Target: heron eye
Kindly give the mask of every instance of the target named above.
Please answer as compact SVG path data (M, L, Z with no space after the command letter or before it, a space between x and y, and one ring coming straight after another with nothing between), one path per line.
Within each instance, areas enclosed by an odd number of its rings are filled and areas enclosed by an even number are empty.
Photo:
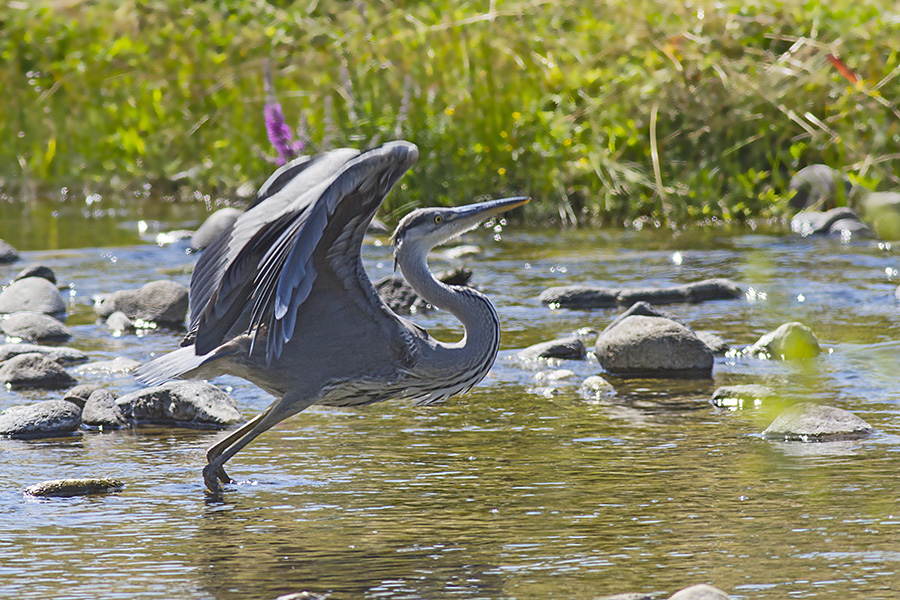
M440 215L435 215L434 219L434 223L436 224L440 224L443 220L443 217Z

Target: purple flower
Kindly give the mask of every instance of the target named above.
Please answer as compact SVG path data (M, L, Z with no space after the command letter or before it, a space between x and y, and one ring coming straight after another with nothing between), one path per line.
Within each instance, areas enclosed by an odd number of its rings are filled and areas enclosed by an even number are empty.
M282 165L297 157L303 146L302 140L294 141L291 129L287 125L282 108L275 95L273 77L268 61L264 62L264 83L266 95L266 103L264 107L264 114L265 124L269 140L278 153L277 164Z

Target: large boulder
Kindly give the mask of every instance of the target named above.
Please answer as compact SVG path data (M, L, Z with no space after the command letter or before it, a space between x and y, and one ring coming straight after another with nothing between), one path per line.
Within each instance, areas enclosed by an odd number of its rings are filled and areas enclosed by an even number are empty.
M42 277L29 277L12 282L0 295L0 313L7 314L25 311L36 312L56 316L65 314L66 306L61 294L54 284Z
M231 228L239 216L244 213L240 209L228 207L229 208L223 208L211 214L191 237L190 247L194 250L202 250L208 246L220 235L225 231Z
M30 405L20 406L14 406L0 412L0 436L5 436L25 439L47 437L56 437L69 434L77 431L81 423L81 410L73 403L61 400L49 400Z
M809 328L799 322L790 322L781 325L775 330L764 335L755 343L745 350L746 354L766 359L796 360L812 358L818 356L821 351L816 336Z
M789 201L791 208L795 210L800 210L812 208L818 210L834 208L838 198L847 199L852 193L853 187L848 178L839 171L823 164L813 164L799 170L791 179L789 183L789 190L795 192Z
M763 435L769 439L789 441L816 442L834 441L865 438L875 431L865 420L845 410L834 407L806 402L795 405L785 410L764 430Z
M95 308L100 317L106 318L118 311L122 312L130 319L163 325L180 326L184 324L188 308L188 288L176 282L165 280L149 282L137 290L123 290L117 291L104 298Z
M58 389L72 387L78 382L56 362L41 354L35 353L17 355L0 364L0 382L5 383L9 388L14 389L36 388L41 389Z
M158 386L137 391L118 398L116 402L127 419L139 424L144 423L215 429L228 427L240 421L241 417L232 398L219 388L206 382L188 380L171 382Z
M7 336L33 342L62 342L71 339L72 335L68 328L60 321L48 315L34 312L17 312L0 321L0 329Z
M38 263L34 263L27 266L23 269L14 277L14 281L25 279L29 277L40 277L46 279L55 285L57 281L55 274L50 267Z
M87 401L92 393L103 388L101 386L94 384L81 384L67 390L63 397L63 400L76 404L81 409L83 409Z
M632 315L621 321L614 327L604 332L598 337L595 347L595 353L600 364L607 372L620 377L683 378L711 378L714 359L712 352L690 328L667 318Z
M88 355L77 349L62 347L54 347L25 343L11 343L7 344L0 344L0 364L15 356L34 353L41 354L61 365L77 364L89 360Z
M119 429L128 425L127 418L117 403L114 395L106 389L98 389L91 393L82 410L82 421L85 425L103 430Z
M814 211L801 211L794 216L791 221L791 230L803 237L811 235L828 235L840 237L842 240L855 238L867 238L874 237L874 233L851 208L839 207L824 212Z
M16 249L10 244L4 240L0 239L0 264L4 264L11 263L19 259L19 255Z

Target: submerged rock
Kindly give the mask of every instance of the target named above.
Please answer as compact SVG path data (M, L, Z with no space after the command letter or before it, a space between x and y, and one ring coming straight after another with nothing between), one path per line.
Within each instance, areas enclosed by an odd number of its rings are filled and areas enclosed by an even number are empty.
M580 387L580 393L585 399L592 400L597 400L604 397L608 397L616 395L616 391L612 384L600 376L590 376L583 381Z
M0 322L0 328L7 336L33 342L47 342L54 341L58 342L70 340L72 335L68 328L60 321L48 315L40 313L23 311L11 314Z
M73 403L61 400L48 400L29 405L12 406L0 413L0 436L5 436L22 439L30 439L66 435L77 431L81 423L81 410Z
M116 401L115 396L109 391L105 389L98 389L90 395L82 411L82 421L85 425L102 429L119 429L128 425L128 420Z
M7 314L25 311L41 313L51 315L60 315L65 314L66 307L60 292L53 283L41 277L29 277L12 282L5 290L0 293L0 313Z
M784 360L795 360L812 358L818 356L821 352L815 335L807 326L797 322L790 322L781 325L775 330L764 335L754 344L745 350L746 354L766 359L773 358Z
M54 347L23 343L0 344L0 364L15 356L23 354L35 353L43 355L57 363L62 365L75 364L89 360L88 355L79 350L63 347Z
M190 245L193 250L202 250L208 246L220 235L225 231L231 228L239 216L244 213L240 209L228 207L229 208L223 208L211 214L192 236Z
M42 354L34 353L16 355L0 364L0 381L12 389L34 388L45 389L69 388L78 382L56 362Z
M124 483L118 479L106 478L81 478L79 479L63 479L47 481L30 486L23 491L26 495L38 497L69 497L121 491L124 487Z
M741 384L743 385L722 386L716 389L712 396L711 401L714 405L725 408L734 409L738 409L758 407L775 396L775 392L772 389L765 386L754 384Z
M714 358L712 353L690 328L669 319L636 315L631 315L599 336L595 346L595 353L600 364L607 372L622 377L676 378L711 378Z
M16 249L10 244L4 240L0 239L0 264L5 264L13 262L19 259L19 255Z
M822 442L864 438L873 433L874 429L864 420L845 410L830 406L806 402L795 405L785 410L764 430L763 435L769 439L808 442Z
M117 291L102 299L99 305L95 305L95 309L101 317L107 318L116 312L123 312L129 319L171 326L183 326L185 321L188 308L188 288L176 282L167 280L161 280L148 283L137 290L123 290Z
M551 358L581 360L585 358L587 353L584 343L579 337L571 336L572 337L563 338L540 343L530 346L522 350L518 354L519 358L525 360L534 360L542 358Z
M55 274L51 268L39 263L35 263L27 266L14 277L13 281L24 279L30 277L38 277L46 279L55 285L57 281Z
M683 589L670 596L667 600L730 600L730 596L723 591L713 586L705 584L698 584Z
M127 419L137 423L159 424L203 428L224 428L239 422L241 417L232 398L219 388L209 383L198 381L175 381L158 386L137 391L118 398L116 402Z
M617 306L626 306L641 302L657 305L677 303L697 303L714 300L736 299L742 296L742 289L736 284L726 279L710 279L688 284L661 288L618 288L575 286L566 286L547 288L539 297L540 302L553 308L585 309L590 308L607 308Z

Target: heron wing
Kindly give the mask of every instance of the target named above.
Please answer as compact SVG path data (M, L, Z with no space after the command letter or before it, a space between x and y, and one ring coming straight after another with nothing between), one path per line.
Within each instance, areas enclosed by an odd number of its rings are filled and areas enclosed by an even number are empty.
M414 145L404 142L394 142L349 160L329 178L302 193L254 231L228 262L212 262L223 272L209 293L205 308L196 318L196 349L198 353L208 352L239 331L255 332L254 343L264 325L266 359L269 364L279 357L284 346L293 336L298 313L318 278L329 284L338 284L347 292L345 296L371 312L382 310L382 305L362 266L360 248L365 231L385 196L416 159L417 152ZM291 184L254 209L264 208L290 188ZM198 280L203 285L209 285L202 275Z

